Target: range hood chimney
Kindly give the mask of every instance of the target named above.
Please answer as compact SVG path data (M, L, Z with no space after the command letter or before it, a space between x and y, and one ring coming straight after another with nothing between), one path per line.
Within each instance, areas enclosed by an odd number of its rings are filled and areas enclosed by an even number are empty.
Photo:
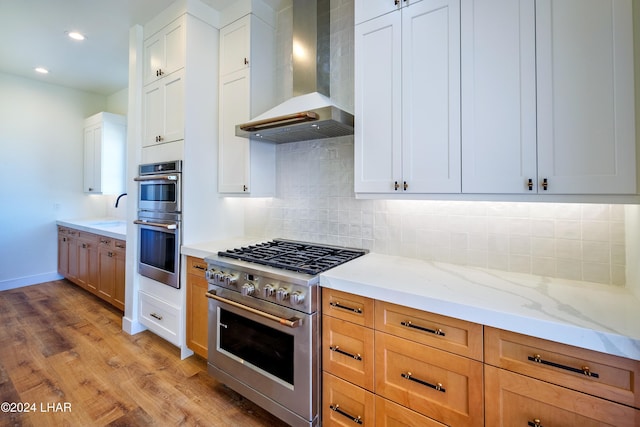
M330 98L330 0L293 0L293 97L279 105L256 117L250 122L236 126L236 136L277 143L293 142L328 138L353 134L354 119L353 115L333 103Z

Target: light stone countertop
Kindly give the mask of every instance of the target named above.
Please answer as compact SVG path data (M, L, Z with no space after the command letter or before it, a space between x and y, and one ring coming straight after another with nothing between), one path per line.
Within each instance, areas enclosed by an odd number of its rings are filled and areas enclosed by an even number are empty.
M605 353L640 360L640 299L626 288L538 276L462 266L373 253L361 257L320 274L320 285L326 287L511 331ZM236 238L183 246L181 254L203 258L219 251L268 240L264 238Z
M110 217L106 217L102 218L77 219L63 220L56 220L57 225L65 226L100 235L117 239L126 240L126 228L127 230L126 220L120 218Z

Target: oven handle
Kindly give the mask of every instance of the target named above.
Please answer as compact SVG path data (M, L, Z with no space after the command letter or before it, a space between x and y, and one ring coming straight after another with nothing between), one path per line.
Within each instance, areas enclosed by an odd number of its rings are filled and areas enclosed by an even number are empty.
M280 324L292 328L296 328L300 326L303 320L297 318L289 319L285 319L256 309L216 295L209 291L205 293L206 297L228 304L232 306L249 312L279 323Z
M179 177L175 174L167 174L165 175L153 175L139 176L134 178L134 181L147 181L156 180L173 181L177 181Z
M163 228L169 230L174 230L177 228L177 224L166 224L151 222L139 220L133 220L134 224L141 225L147 225L149 226Z

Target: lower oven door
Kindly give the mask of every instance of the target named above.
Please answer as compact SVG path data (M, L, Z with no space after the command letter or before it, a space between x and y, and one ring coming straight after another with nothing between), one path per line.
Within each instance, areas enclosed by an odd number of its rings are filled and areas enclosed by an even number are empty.
M180 221L170 220L164 220L155 218L149 219L142 219L142 218L133 222L139 226L139 249L138 272L143 276L148 277L164 284L177 288L179 288L179 267L180 259L179 255L180 245Z
M215 369L210 371L215 377L215 371L220 370L254 391L267 398L257 403L277 415L285 408L308 422L312 422L317 417L319 404L319 333L316 313L310 315L249 297L251 308L239 293L211 285L208 293L209 301L209 342L208 361ZM268 407L271 401L282 408Z

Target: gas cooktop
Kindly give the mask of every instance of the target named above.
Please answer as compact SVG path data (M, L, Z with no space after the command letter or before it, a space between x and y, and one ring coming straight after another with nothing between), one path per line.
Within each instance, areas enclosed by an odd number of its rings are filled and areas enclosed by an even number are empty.
M281 239L276 239L269 241L235 249L218 252L218 256L236 259L268 266L312 275L316 275L367 253L366 250L325 245Z

